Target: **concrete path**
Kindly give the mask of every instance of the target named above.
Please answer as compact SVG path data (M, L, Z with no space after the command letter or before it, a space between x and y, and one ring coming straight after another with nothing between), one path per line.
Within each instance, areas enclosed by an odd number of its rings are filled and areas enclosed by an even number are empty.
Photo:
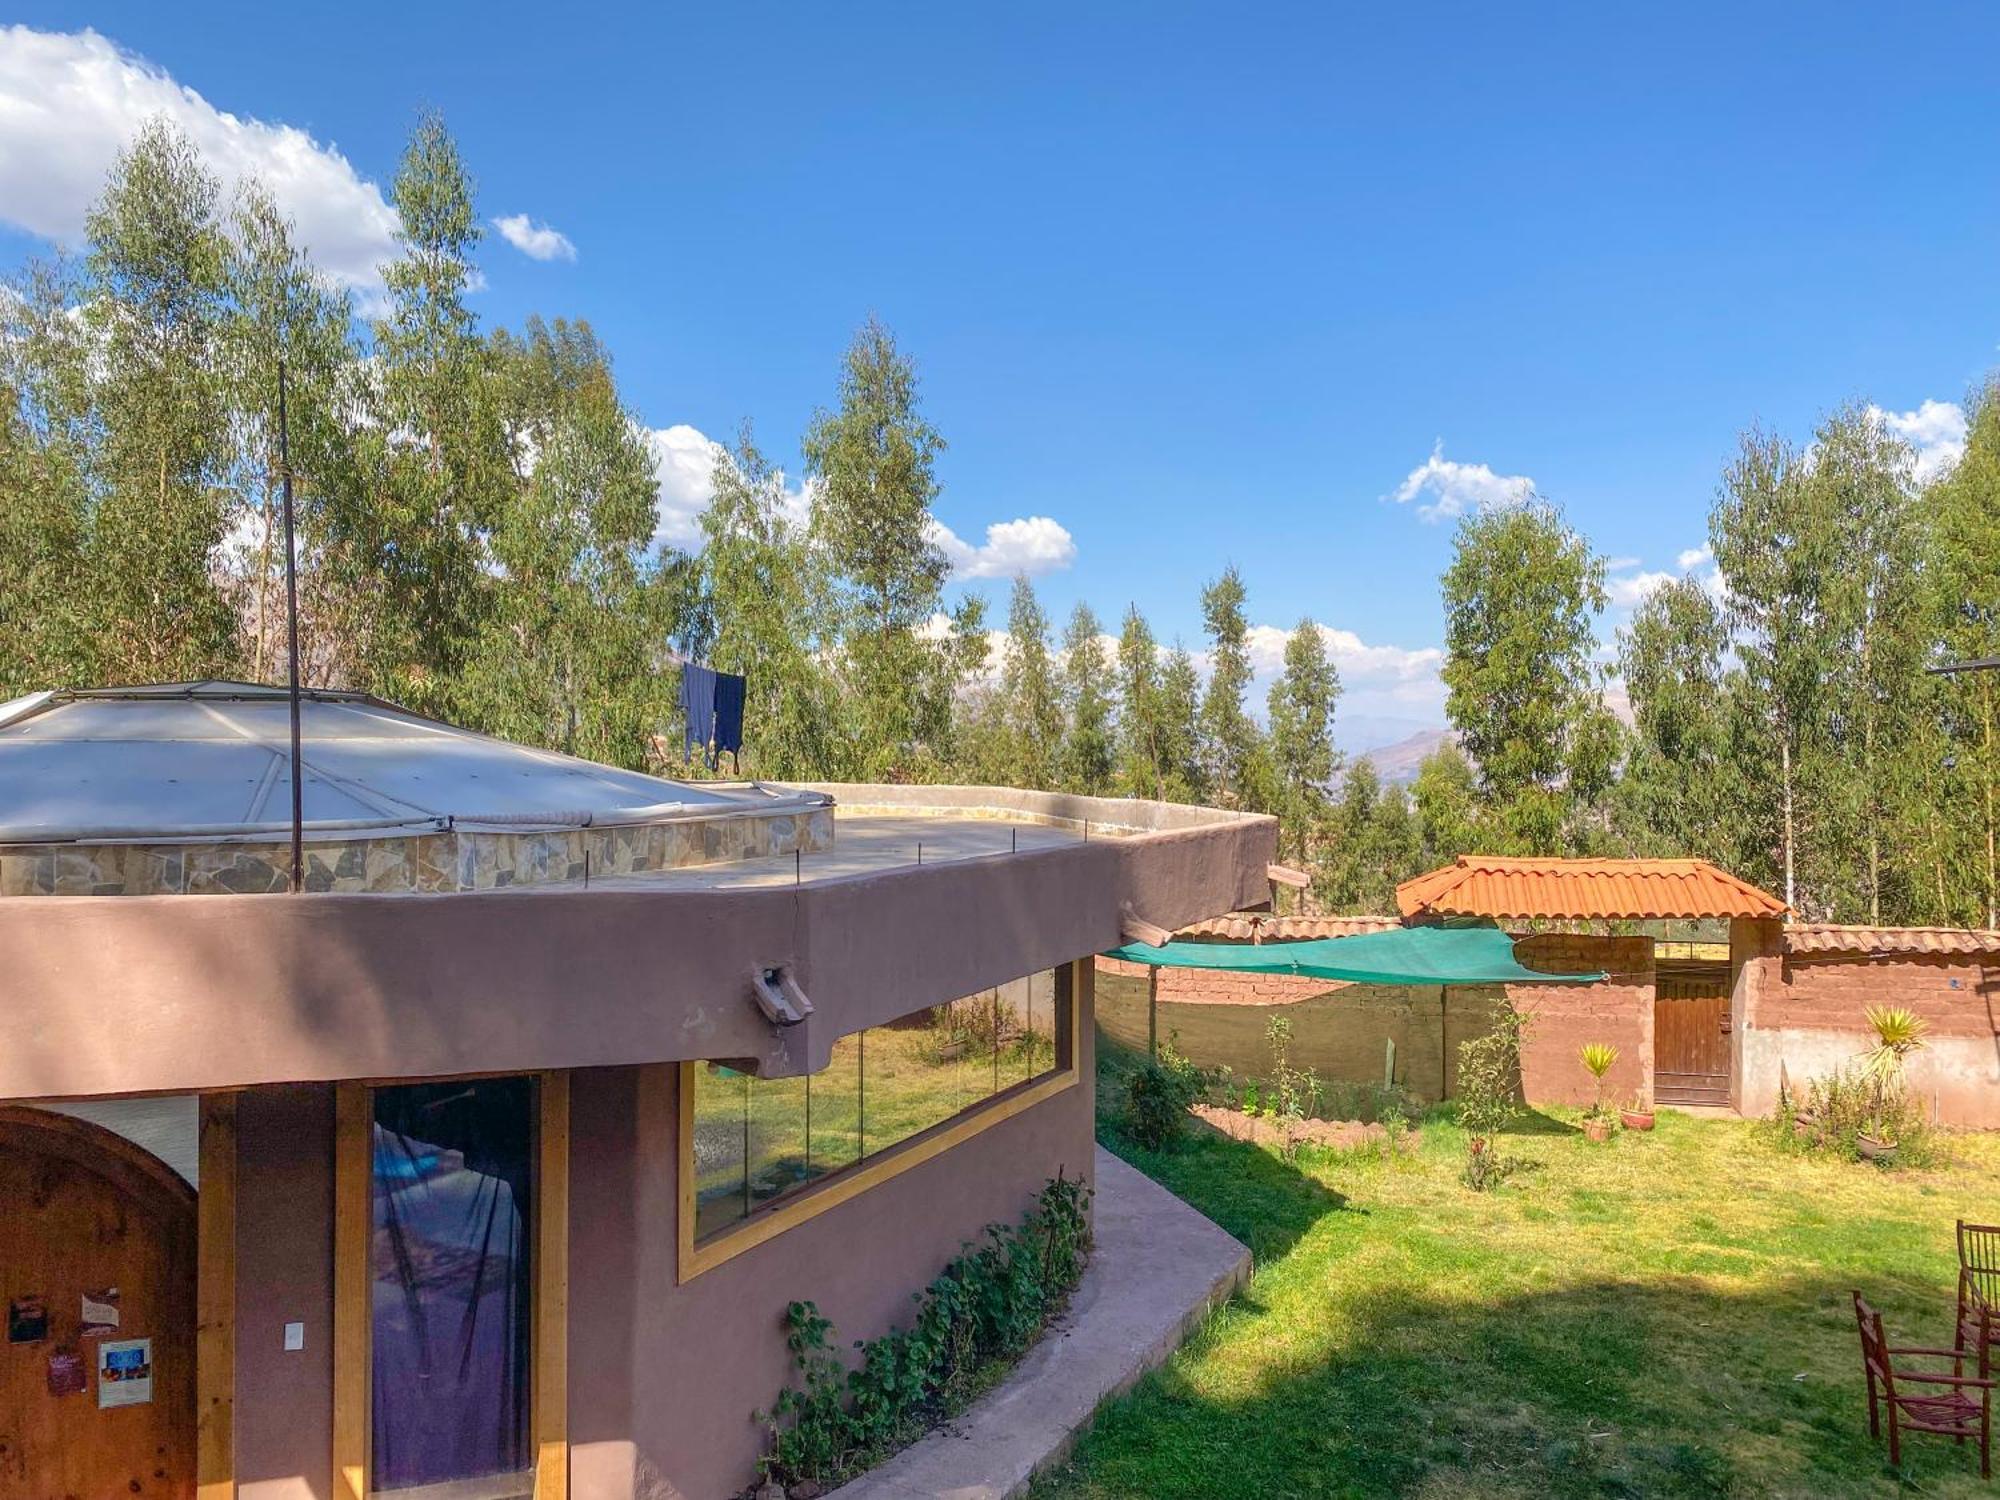
M1006 1500L1024 1493L1032 1476L1065 1457L1103 1399L1126 1390L1169 1355L1210 1310L1248 1279L1252 1261L1247 1247L1145 1176L1099 1147L1095 1155L1095 1250L1068 1312L1005 1379L953 1421L869 1473L831 1493L829 1500Z

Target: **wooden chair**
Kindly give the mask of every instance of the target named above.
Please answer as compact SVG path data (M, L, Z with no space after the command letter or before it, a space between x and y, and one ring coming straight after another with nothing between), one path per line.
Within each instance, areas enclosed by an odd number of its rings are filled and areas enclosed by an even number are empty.
M1991 1377L1991 1318L1982 1308L1976 1316L1977 1376L1964 1375L1963 1367L1968 1356L1961 1350L1887 1345L1881 1315L1856 1291L1853 1295L1860 1335L1868 1393L1871 1435L1879 1439L1884 1408L1888 1417L1890 1463L1900 1468L1903 1431L1948 1435L1961 1444L1971 1439L1979 1444L1982 1477L1991 1477L1991 1410L1994 1381ZM1906 1362L1913 1359L1950 1361L1951 1374L1913 1369Z
M2000 1335L2000 1226L1970 1224L1960 1219L1957 1224L1957 1243L1960 1267L1959 1273L1956 1347L1962 1352L1975 1336L1984 1313L1990 1348Z

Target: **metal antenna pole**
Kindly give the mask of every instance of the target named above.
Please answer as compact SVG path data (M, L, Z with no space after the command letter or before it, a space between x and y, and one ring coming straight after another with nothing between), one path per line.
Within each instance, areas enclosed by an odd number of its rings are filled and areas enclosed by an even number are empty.
M303 779L301 753L301 702L293 477L289 464L286 366L281 357L278 364L278 431L285 541L287 603L290 756L292 892L301 893L304 888L303 847Z

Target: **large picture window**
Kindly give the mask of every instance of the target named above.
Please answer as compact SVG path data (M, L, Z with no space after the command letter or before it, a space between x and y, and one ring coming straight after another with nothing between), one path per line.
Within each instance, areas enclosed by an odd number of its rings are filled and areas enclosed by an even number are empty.
M715 1063L692 1064L684 1074L692 1093L691 1151L684 1152L684 1169L693 1169L693 1240L705 1241L832 1174L866 1164L916 1137L1053 1076L1068 1062L1070 1007L1059 1002L1058 972L1047 970L840 1039L828 1068L809 1077L761 1080Z

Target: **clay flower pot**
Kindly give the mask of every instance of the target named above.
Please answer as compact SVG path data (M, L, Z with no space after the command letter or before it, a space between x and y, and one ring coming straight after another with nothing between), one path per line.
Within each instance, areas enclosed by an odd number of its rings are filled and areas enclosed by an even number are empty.
M1585 1120L1583 1126L1585 1135L1590 1141L1598 1143L1608 1142L1612 1134L1613 1122L1607 1117L1593 1117Z
M1621 1111L1621 1121L1625 1129L1637 1131L1652 1131L1655 1126L1655 1116L1653 1110L1625 1109Z
M1887 1141L1864 1134L1856 1136L1857 1151L1864 1160L1875 1161L1886 1161L1893 1160L1898 1148L1898 1143L1894 1141Z

